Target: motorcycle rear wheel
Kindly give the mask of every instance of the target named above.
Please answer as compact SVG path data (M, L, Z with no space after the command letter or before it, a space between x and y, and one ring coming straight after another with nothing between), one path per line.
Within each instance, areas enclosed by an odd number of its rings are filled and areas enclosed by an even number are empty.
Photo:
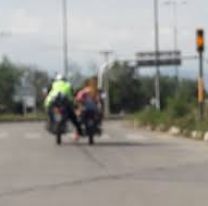
M62 140L61 133L58 133L56 136L56 143L57 145L61 145L62 144Z
M88 127L88 132L87 130L88 136L88 141L89 145L94 145L94 128L90 127Z

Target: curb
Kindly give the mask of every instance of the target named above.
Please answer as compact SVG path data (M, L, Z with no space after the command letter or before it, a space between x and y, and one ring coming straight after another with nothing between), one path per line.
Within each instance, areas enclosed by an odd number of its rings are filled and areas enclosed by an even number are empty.
M157 131L161 132L166 133L174 137L181 136L185 138L189 138L194 140L205 141L203 142L208 142L208 130L205 132L198 130L189 131L188 129L182 129L179 127L173 125L165 129L164 130L165 126L164 125L152 126L151 124L143 125L139 124L138 120L133 119L135 120L132 121L131 119L130 124L135 129L139 127L144 128L149 131Z

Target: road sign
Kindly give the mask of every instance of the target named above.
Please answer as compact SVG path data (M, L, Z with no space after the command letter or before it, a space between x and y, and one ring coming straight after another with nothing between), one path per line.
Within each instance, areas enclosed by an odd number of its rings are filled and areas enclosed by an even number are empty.
M136 54L137 60L136 59L138 67L147 67L159 65L160 66L166 66L177 65L181 65L182 62L181 53L180 51L161 51L157 54L154 52L140 52Z

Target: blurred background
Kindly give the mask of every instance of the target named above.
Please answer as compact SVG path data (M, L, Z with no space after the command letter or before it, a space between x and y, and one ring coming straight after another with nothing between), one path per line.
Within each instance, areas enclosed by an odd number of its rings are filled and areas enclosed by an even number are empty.
M105 84L108 80L109 112L114 113L132 113L155 104L157 97L155 93L155 66L140 66L136 54L142 52L168 51L180 51L180 64L165 65L159 68L161 110L168 106L168 99L185 92L193 101L193 104L197 104L197 82L199 70L198 55L196 48L196 29L203 28L206 32L208 25L206 19L208 3L204 0L162 0L158 1L132 0L127 1L121 0L113 0L84 2L80 0L47 0L43 1L23 0L9 0L0 4L0 54L1 58L0 69L0 112L8 113L43 112L43 106L44 92L57 73L63 73L67 70L66 76L73 84L75 90L81 86L85 79L94 76L98 76L102 88L106 90ZM205 54L203 62L204 68L205 89L207 87L208 75L206 70L208 61ZM158 42L158 49L154 44ZM104 63L109 66L103 67Z

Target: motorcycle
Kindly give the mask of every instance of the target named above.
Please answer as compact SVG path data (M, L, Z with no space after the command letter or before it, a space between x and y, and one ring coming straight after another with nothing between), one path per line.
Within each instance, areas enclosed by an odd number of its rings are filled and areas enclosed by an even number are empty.
M86 101L85 104L82 105L81 113L82 114L78 115L78 119L82 127L82 129L84 132L84 136L87 137L88 137L88 141L89 145L93 145L94 143L94 139L96 135L101 136L102 132L101 125L101 116L100 114L97 106L93 101L89 100L90 101Z
M62 141L62 135L66 133L67 132L66 125L67 122L64 113L65 115L65 109L62 107L54 107L53 110L54 120L53 125L54 129L54 133L56 136L56 141L57 145L61 145Z
M51 117L52 121L48 124L51 124L51 131L56 137L56 143L57 145L61 145L62 141L62 135L65 134L70 131L70 127L68 127L67 121L66 102L63 96L58 96L55 100L51 109ZM84 109L82 113L78 118L80 122L82 129L84 137L88 137L88 144L93 146L94 142L94 138L96 134L101 135L101 129L99 129L98 125L98 116L95 110L93 109Z
M54 106L52 110L53 118L53 123L51 123L51 131L56 137L56 143L57 145L61 145L62 141L62 135L67 133L70 129L69 127L68 129L67 121L65 117L65 108L63 107ZM90 145L94 145L95 141L94 142L95 135L101 135L101 131L98 129L97 118L95 113L91 111L86 111L82 114L81 123L82 129L84 137L87 137L88 139L88 144Z
M62 141L62 135L67 133L68 129L67 126L67 122L65 116L65 111L64 107L54 107L53 110L53 134L57 135L56 136L56 143L57 145L61 145ZM97 133L98 135L97 123L96 116L94 112L90 111L85 111L82 116L82 121L81 123L83 132L85 137L88 137L88 143L89 145L93 145L94 143L94 138Z
M96 134L97 130L97 124L95 112L91 111L85 111L84 113L83 111L82 122L84 129L85 134L88 138L88 143L89 145L93 145L94 143L94 138L97 133Z
M66 133L67 133L68 129L67 128L67 118L66 113L67 115L64 99L60 94L59 96L57 96L53 103L53 104L50 110L50 118L48 122L49 126L49 132L50 132L56 136L56 143L57 145L61 145L62 141L62 135Z

